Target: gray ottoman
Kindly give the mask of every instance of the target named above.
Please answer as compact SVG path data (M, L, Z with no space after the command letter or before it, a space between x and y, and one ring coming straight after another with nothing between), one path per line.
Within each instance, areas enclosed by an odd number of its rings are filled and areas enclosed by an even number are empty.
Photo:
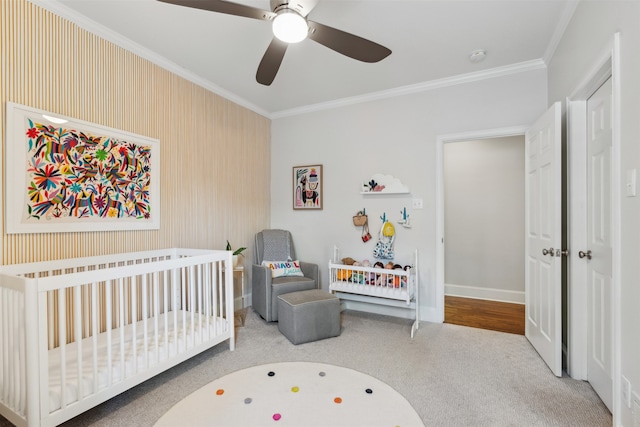
M287 337L293 344L297 344L309 342L340 335L341 330L340 321L340 299L334 295L318 289L307 290L289 293L278 296L278 327L281 333Z

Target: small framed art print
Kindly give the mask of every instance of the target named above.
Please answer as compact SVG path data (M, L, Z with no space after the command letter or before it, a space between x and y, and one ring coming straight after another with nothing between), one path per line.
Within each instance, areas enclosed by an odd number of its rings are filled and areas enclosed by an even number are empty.
M293 210L304 210L323 209L323 182L324 178L322 169L322 165L309 165L305 166L297 166L293 167Z

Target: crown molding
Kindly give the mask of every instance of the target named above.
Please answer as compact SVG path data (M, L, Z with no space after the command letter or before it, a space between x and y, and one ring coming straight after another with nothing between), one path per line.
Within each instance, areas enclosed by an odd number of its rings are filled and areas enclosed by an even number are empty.
M542 58L501 67L494 68L472 73L463 74L456 76L444 78L367 94L359 96L350 97L328 102L315 104L298 108L276 112L271 114L271 119L276 119L346 106L378 100L413 94L456 85L474 82L525 72L542 69L546 69L546 65Z
M579 0L571 0L566 2L565 7L557 25L543 57L544 62L548 64L553 56L573 16L579 2Z
M203 78L160 55L108 28L103 25L96 22L55 0L26 0L29 2L75 24L85 30L117 45L161 67L237 104L270 119L270 114L265 110L227 90L214 84L208 80Z

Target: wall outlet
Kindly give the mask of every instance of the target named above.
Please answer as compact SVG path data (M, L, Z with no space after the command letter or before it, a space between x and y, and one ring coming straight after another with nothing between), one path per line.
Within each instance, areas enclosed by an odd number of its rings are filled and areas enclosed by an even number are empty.
M631 387L630 382L626 377L622 376L621 379L621 386L622 400L627 407L627 408L631 408Z
M419 198L415 198L413 199L412 200L412 208L415 209L423 209L423 199Z

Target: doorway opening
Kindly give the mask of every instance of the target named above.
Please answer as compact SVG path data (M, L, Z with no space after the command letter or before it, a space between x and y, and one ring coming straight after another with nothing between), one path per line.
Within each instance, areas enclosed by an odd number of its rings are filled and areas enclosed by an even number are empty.
M525 185L524 152L524 135L499 137L460 141L444 144L443 151L444 213L446 220L444 225L445 279L445 322L524 335L524 191Z
M446 248L445 231L446 218L445 213L445 189L444 166L445 146L452 143L490 140L511 137L523 138L528 128L521 126L516 127L500 128L454 134L442 135L437 138L436 151L437 156L436 161L437 192L436 196L437 204L436 220L438 241L436 247L436 309L440 321L445 322L445 252ZM498 301L516 305L521 310L525 307L517 300L513 300L514 294L505 299L505 293L492 294L487 295L487 289L484 294L476 295L463 294L464 302L478 303L485 299L493 302ZM455 287L448 286L447 291L450 295L446 296L448 300L459 295L453 295ZM467 310L481 310L481 307L472 307ZM525 194L520 194L523 201ZM465 298L471 296L473 298Z

